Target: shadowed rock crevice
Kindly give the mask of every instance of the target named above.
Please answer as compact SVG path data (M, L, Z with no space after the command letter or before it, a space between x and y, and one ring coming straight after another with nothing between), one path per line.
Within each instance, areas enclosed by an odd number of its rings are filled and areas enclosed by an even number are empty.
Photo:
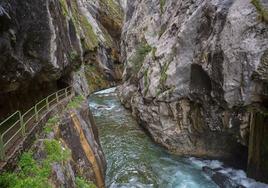
M191 79L190 87L192 92L208 94L210 94L210 93L212 89L210 77L208 75L202 68L203 67L197 64L192 64L191 67L191 76L190 81Z

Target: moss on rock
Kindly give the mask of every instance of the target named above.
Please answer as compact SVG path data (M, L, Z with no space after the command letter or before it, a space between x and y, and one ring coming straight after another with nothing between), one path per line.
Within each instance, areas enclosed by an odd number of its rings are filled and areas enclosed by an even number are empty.
M66 17L68 16L68 6L66 2L66 0L60 0L60 3L62 10L63 15Z
M96 65L85 65L86 78L89 86L89 89L91 92L94 91L101 89L106 88L109 86L109 83L104 76L104 74L100 71Z
M132 71L133 75L137 75L137 74L140 70L147 55L152 51L152 47L148 44L146 42L142 42L136 47L136 51L130 59L131 60L129 60L132 66Z
M79 8L76 1L71 1L71 8L72 12L71 19L72 19L77 31L78 31L79 34L83 43L83 48L84 46L85 50L92 50L96 47L98 46L98 38L95 32L94 31L92 26L86 16L81 14L81 11L79 11Z
M261 20L265 21L264 22L268 23L268 10L265 9L261 3L260 0L252 0L251 2L256 8L260 16Z

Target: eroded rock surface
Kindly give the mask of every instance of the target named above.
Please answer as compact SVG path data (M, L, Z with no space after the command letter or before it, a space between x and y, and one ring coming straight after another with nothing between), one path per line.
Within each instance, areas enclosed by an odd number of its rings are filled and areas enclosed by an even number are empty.
M128 1L125 24L123 29L121 47L121 55L125 63L124 78L124 84L117 88L121 101L126 107L131 109L133 113L150 133L155 140L171 150L181 154L231 159L237 156L242 163L246 163L247 149L249 138L251 120L255 113L255 109L264 113L267 106L267 79L265 75L267 71L266 63L268 44L268 25L259 19L259 13L254 5L248 0L200 0L194 1L171 0ZM263 9L268 10L268 5L266 1L260 1Z
M74 0L36 0L34 1L4 0L0 2L0 63L0 119L17 110L26 110L36 102L54 91L72 84L78 92L81 91L86 95L98 89L108 87L119 81L121 77L121 67L119 59L119 53L118 36L120 36L123 19L123 11L119 2L115 0L98 0L94 1Z

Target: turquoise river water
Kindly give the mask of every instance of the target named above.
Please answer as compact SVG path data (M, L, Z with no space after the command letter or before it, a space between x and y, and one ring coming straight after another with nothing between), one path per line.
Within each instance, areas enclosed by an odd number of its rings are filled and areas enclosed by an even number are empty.
M204 161L193 158L186 158L180 157L170 154L163 148L155 144L145 132L139 126L129 111L122 106L117 98L114 87L107 90L101 91L94 94L89 98L89 105L95 118L99 131L102 148L103 148L107 162L106 186L110 188L115 188L119 187L124 188L195 188L215 188L219 187L202 171L202 166L206 165L212 167L218 167L222 166L222 163L218 161ZM226 173L232 172L232 177L236 178L237 181L244 181L244 185L255 185L254 181L247 178L246 177L244 172L230 169L226 169Z

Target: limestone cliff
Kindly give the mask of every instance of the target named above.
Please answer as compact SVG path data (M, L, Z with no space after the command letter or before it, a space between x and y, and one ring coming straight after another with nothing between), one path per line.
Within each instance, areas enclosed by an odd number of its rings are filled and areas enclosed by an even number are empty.
M27 0L23 1L17 0L2 0L0 3L0 98L0 119L17 110L26 110L39 100L51 93L59 89L73 84L78 92L82 92L86 95L95 90L102 88L108 87L121 79L121 67L119 59L119 45L118 41L120 36L123 19L123 11L120 4L117 0L97 0L93 1L81 0Z
M264 125L267 124L266 112L267 108L267 66L268 34L267 15L268 5L266 0L211 0L143 0L139 1L128 1L126 12L125 24L122 32L121 53L125 66L124 75L124 84L117 89L122 102L140 121L156 141L173 151L181 154L228 159L238 157L238 161L246 161L248 146L253 147L249 151L249 166L259 172L256 178L267 181L263 175L267 174L268 168L261 165L267 156L267 129ZM258 136L253 135L257 132Z

